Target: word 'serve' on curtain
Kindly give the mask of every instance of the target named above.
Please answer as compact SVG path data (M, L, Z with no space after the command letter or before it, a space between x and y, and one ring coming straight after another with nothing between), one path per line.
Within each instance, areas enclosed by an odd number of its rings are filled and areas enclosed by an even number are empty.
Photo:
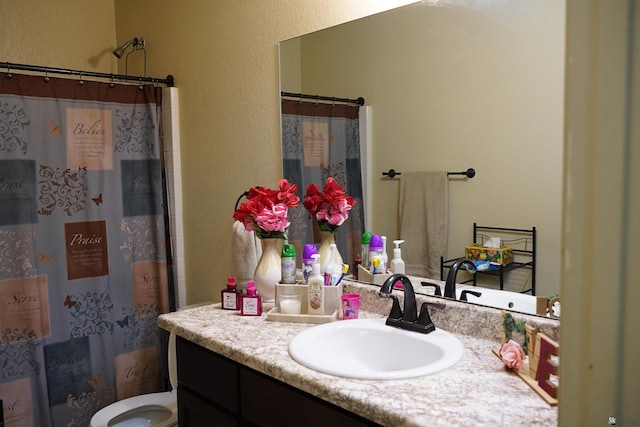
M284 178L298 185L298 195L303 198L308 185L313 183L319 186L321 192L328 177L333 177L357 203L349 213L349 219L341 226L336 234L336 243L345 263L352 266L356 253L360 252L361 240L364 229L364 217L359 128L359 109L358 105L328 104L282 99L282 150ZM299 265L304 245L308 243L320 243L319 231L310 218L307 211L302 205L296 209L290 209L290 218L291 224L288 235L289 242L295 245Z
M166 348L167 336L157 327L157 315L170 311L171 287L168 269L160 114L162 89L151 85L130 85L13 74L0 76L0 390L6 427L87 426L94 412L109 404L131 396L167 390Z

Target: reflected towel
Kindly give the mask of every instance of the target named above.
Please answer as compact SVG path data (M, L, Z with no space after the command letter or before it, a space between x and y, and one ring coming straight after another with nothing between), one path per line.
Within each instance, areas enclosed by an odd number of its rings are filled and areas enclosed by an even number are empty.
M234 220L231 245L231 254L232 260L231 275L236 277L238 289L246 289L246 283L253 279L254 274L257 263L262 253L262 249L260 241L253 231L247 231L242 223Z
M402 256L405 262L405 268L406 274L440 280L440 257L446 255L448 231L448 182L447 171L442 172L403 172L400 185L399 206L399 229L400 239L405 241L402 246Z

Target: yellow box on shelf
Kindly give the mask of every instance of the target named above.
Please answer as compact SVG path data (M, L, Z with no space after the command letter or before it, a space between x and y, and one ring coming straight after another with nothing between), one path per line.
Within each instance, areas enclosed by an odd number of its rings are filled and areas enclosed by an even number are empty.
M465 257L472 261L487 261L503 265L510 264L513 260L513 252L512 247L508 246L498 248L488 247L477 245L469 245L465 247Z

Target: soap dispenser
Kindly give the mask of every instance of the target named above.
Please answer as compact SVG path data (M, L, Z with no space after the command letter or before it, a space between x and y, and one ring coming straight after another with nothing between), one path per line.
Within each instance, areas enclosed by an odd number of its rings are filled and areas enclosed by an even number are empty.
M401 257L401 251L400 244L404 243L404 240L394 240L393 242L395 246L393 252L393 258L391 262L390 269L393 274L405 274L405 263Z
M312 273L309 279L308 298L308 313L314 315L324 315L324 281L320 271L320 265L318 261L320 254L315 254L311 256L315 259L312 265Z

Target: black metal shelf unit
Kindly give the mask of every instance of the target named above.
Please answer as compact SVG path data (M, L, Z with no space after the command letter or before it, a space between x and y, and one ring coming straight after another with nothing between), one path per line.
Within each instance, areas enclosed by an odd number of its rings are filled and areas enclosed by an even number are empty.
M487 226L481 226L473 223L473 241L474 245L483 245L489 237L500 237L502 246L511 246L514 257L514 261L506 265L500 265L498 269L479 271L472 278L460 283L467 283L472 282L475 287L477 284L477 274L484 274L499 277L499 282L500 290L504 290L504 282L506 273L517 269L526 268L531 269L531 287L520 292L536 295L536 263L537 239L535 226L529 229L508 228ZM446 260L441 256L440 269L440 279L445 281L445 270L448 270L458 258Z

